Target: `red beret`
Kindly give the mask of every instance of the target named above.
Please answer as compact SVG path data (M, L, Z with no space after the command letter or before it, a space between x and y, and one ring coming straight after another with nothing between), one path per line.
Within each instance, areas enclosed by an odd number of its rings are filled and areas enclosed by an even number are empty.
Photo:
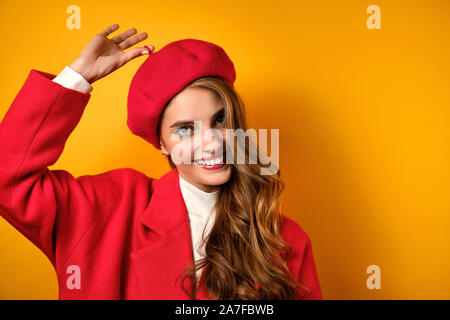
M158 51L151 53L138 69L131 82L127 102L127 125L132 133L144 139L160 149L157 127L158 119L166 103L195 79L205 76L218 76L228 81L233 88L236 75L233 63L224 50L220 46L206 41L194 39L182 39L168 44Z

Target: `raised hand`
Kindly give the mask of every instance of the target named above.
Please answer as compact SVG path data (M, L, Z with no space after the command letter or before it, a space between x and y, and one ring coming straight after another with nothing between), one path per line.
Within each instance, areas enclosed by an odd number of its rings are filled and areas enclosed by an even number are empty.
M98 34L87 44L78 57L70 66L73 69L79 73L91 84L96 81L104 77L133 59L144 54L148 54L155 48L151 45L147 46L135 47L127 51L123 51L147 38L147 33L144 32L132 37L137 31L134 27L110 39L106 37L119 28L119 24L113 24Z

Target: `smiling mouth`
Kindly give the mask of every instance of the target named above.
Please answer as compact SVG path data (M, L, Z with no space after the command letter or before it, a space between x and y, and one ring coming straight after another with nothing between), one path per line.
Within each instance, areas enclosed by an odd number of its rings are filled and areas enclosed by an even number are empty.
M219 157L211 157L200 159L194 160L194 163L204 168L219 168L224 166L225 165L224 161L225 157L225 154Z
M213 158L215 159L207 160L194 160L194 164L195 163L199 165L206 166L211 166L221 164L223 163L223 159L221 158Z

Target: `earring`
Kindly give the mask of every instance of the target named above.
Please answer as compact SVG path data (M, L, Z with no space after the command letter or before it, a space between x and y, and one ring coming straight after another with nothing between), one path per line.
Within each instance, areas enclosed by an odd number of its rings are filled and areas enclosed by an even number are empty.
M166 153L162 153L163 157L167 157L167 154Z

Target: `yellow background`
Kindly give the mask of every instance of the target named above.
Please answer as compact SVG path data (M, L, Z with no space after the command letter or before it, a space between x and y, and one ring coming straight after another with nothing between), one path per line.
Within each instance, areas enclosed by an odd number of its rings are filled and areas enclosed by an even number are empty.
M150 34L144 44L154 44L157 50L171 41L189 37L215 42L223 47L235 64L237 74L236 87L246 102L250 127L280 129L280 168L287 187L283 197L283 212L300 223L312 240L315 259L325 299L450 299L450 293L450 173L450 96L450 1L297 1L114 1L25 1L1 0L0 5L0 25L2 32L0 105L2 118L32 68L57 74L74 60L92 37L114 22L121 26L112 36L133 27ZM93 85L92 96L81 121L70 137L61 158L51 169L65 169L75 175L94 174L121 167L131 167L158 178L170 168L158 151L141 139L131 134L126 125L126 99L131 78L145 58L139 57ZM0 299L57 299L57 279L50 263L44 255L4 220L0 218ZM366 286L366 267L377 264L381 269L381 290L369 290ZM81 30L68 30L66 8L73 3L81 7ZM366 8L374 3L381 8L381 30L368 30Z

